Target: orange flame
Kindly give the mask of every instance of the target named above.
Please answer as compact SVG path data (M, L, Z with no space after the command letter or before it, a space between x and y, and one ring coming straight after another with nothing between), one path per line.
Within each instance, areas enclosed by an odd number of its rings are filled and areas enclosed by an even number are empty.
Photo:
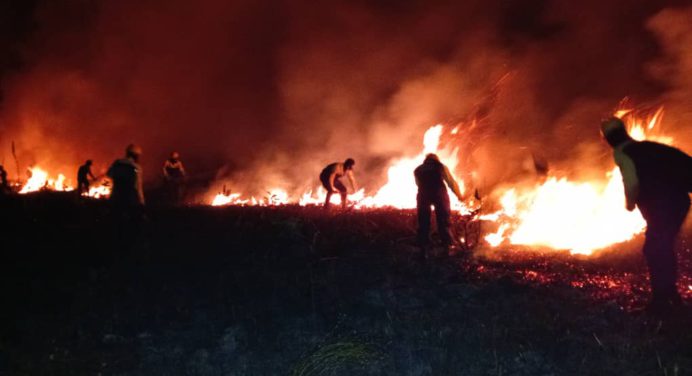
M425 155L429 153L436 153L449 168L453 172L458 164L457 154L458 150L453 147L440 148L440 140L444 131L444 126L439 124L428 129L425 133L423 139L423 147L420 153L415 156L397 159L389 168L387 173L388 181L372 196L366 196L364 188L348 195L348 199L354 208L376 208L383 207L406 208L415 208L417 188L413 174L413 170L423 161ZM270 191L271 196L279 198L275 200L257 199L253 197L249 199L243 198L241 193L224 192L215 195L211 202L212 206L229 205L272 205L285 204L291 202L285 190L277 188ZM296 202L300 205L322 205L326 198L326 190L319 188L306 190ZM468 208L451 194L452 208L459 211L468 212ZM341 199L339 195L331 195L331 204L340 204ZM457 179L461 191L464 192L464 182ZM456 134L459 128L455 128L450 134Z
M22 186L18 193L25 194L45 190L67 192L76 190L72 183L62 174L58 174L56 178L51 178L49 173L39 167L29 167L30 177ZM82 193L82 196L96 198L105 198L110 196L111 189L107 179L100 179L97 183L90 186L89 191Z
M494 248L503 244L527 245L569 250L573 253L588 255L599 249L631 239L644 230L646 224L638 210L629 213L624 206L625 198L619 169L615 167L600 180L575 182L563 177L550 176L542 183L535 186L509 189L502 194L501 203L502 209L493 216L500 224L498 231L485 237L486 242ZM673 142L672 138L660 135L652 135L661 121L663 113L662 106L651 116L646 119L636 118L634 110L626 109L616 111L615 116L622 118L625 122L632 137L638 140L649 139L669 144Z

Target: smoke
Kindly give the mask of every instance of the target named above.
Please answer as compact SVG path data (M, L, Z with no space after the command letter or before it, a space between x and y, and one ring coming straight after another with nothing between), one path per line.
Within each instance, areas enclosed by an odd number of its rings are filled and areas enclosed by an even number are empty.
M437 123L459 125L466 138L461 140L462 169L475 170L476 184L489 188L512 179L526 170L526 159L537 154L559 169L581 159L607 161L607 148L600 148L597 124L627 95L636 103L665 103L667 126L690 141L690 68L690 9L680 8L677 1L611 1L562 2L558 0L434 2L418 0L394 1L297 1L267 2L247 0L92 1L40 1L34 12L35 30L22 40L24 64L19 72L4 72L0 134L0 154L8 160L10 140L17 142L21 164L37 164L67 172L88 157L103 169L132 141L143 145L146 180L155 184L160 163L173 150L179 151L194 176L228 183L233 190L253 194L279 185L294 193L316 186L319 169L330 162L355 157L358 178L369 191L379 188L389 160L420 152L423 131Z

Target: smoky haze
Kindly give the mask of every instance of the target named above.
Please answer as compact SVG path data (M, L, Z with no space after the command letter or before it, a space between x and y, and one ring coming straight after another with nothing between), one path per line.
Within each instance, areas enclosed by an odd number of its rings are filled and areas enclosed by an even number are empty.
M132 141L143 145L146 181L156 183L162 161L173 149L180 152L192 175L230 185L235 190L253 194L278 185L294 193L316 186L319 170L328 163L354 156L359 179L369 191L379 188L390 159L418 153L425 129L440 122L460 126L469 136L459 145L463 155L461 169L477 171L475 184L488 188L515 178L526 170L526 158L536 153L560 168L585 159L606 164L608 151L600 142L596 125L627 95L637 104L666 106L665 129L681 139L680 146L690 152L692 41L692 10L679 1L592 1L572 2L541 0L503 2L481 1L221 1L38 1L26 21L33 28L17 37L21 67L3 71L0 122L0 157L11 167L10 141L15 141L21 165L35 164L70 173L83 159L92 158L101 171Z

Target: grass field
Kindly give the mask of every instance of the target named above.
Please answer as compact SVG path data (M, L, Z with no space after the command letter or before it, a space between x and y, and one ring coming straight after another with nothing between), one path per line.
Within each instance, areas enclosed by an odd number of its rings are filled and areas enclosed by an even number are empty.
M421 263L413 246L414 211L374 210L327 214L317 207L148 208L148 219L128 251L116 247L107 205L96 201L78 202L68 195L45 193L0 201L2 217L2 321L0 343L0 375L619 375L692 375L692 315L681 314L661 320L638 311L648 297L646 269L638 249L641 239L588 258L555 251L478 248L471 256L437 257ZM686 232L680 248L681 286L692 286L692 233ZM686 303L692 302L692 290L684 290Z

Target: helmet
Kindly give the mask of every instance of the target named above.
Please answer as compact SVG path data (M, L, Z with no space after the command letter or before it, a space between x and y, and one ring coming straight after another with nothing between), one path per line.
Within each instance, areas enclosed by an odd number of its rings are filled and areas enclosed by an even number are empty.
M349 158L345 160L344 165L345 168L348 169L352 168L355 164L355 160L351 158Z

